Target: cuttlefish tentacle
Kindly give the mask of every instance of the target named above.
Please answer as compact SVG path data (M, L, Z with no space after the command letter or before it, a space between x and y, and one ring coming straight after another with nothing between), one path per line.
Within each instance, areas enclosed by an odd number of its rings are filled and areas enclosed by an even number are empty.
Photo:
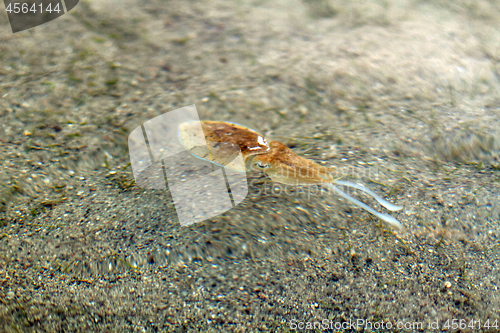
M400 229L403 228L401 224L398 220L391 216L387 214L381 213L375 210L364 203L340 190L339 188L331 184L323 184L335 192L340 196L344 198L350 202L366 210L379 218L384 221ZM395 206L398 207L400 206Z
M336 184L345 186L357 189L358 190L362 191L370 195L371 196L383 206L387 209L391 211L398 211L402 209L404 207L396 205L382 198L372 191L363 185L345 181L335 180L334 183Z
M315 184L322 185L354 204L362 208L395 227L401 228L400 222L392 216L378 212L364 203L342 191L334 184L353 188L361 191L371 196L390 211L396 211L403 208L385 200L363 185L335 179L331 176L335 169L322 166L308 159L297 155L285 145L276 141L267 142L263 136L248 128L234 123L211 121L191 121L183 123L179 126L179 137L182 145L194 155L200 158L209 160L215 163L229 167L228 160L228 154L235 151L231 147L238 147L242 154L246 170L262 169L273 181L289 185L310 185ZM204 134L199 134L200 123ZM201 145L206 147L208 142L208 149L200 149ZM244 170L234 169L239 172Z

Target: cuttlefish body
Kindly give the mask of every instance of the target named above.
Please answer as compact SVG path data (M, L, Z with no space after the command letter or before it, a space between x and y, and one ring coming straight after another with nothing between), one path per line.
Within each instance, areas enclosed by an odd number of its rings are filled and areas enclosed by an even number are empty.
M364 203L340 190L335 184L357 189L370 195L386 208L392 211L396 211L403 208L385 200L363 185L334 179L331 175L335 169L322 166L308 159L297 155L285 145L276 141L269 142L260 134L251 129L234 123L215 121L188 121L179 125L179 137L181 144L195 156L241 172L259 169L264 171L273 181L289 185L308 185L317 184L327 187L350 202L366 210L397 228L401 228L401 224L392 216L378 212ZM244 166L232 162L241 151Z

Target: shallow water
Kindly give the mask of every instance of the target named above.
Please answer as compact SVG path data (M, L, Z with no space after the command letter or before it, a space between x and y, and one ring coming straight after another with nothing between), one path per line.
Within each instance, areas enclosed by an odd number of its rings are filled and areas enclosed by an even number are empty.
M478 1L471 5L433 1L378 1L174 2L128 0L117 5L116 1L80 2L70 14L29 31L12 35L5 15L1 17L0 114L0 327L6 331L261 331L288 331L298 323L328 321L343 323L360 319L394 324L422 323L411 330L430 331L436 319L442 329L448 320L463 319L475 327L499 320L500 150L497 65L500 9L494 2ZM404 209L391 213L405 228L397 232L365 211L315 187L293 187L276 184L260 173L248 174L249 194L240 205L220 215L184 228L179 225L170 191L141 189L134 182L127 146L129 132L147 120L192 103L196 105L201 119L238 122L286 145L298 154L337 169L343 180L358 179L378 194ZM384 208L358 191L349 193L383 212Z

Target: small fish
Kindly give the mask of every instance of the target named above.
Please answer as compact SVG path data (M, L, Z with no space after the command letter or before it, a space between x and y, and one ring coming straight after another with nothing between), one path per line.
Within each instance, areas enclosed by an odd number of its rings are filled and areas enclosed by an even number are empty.
M350 202L362 208L395 227L402 228L401 223L392 216L378 212L364 203L340 190L336 185L340 185L357 189L371 196L390 211L398 211L404 207L395 205L382 198L363 185L355 183L334 179L331 175L334 169L325 167L303 157L297 155L285 145L276 141L267 142L265 137L253 130L235 123L216 121L187 121L179 125L179 137L181 145L197 157L241 172L259 169L263 171L275 182L290 185L307 185L318 184L330 189ZM240 152L245 162L244 166L231 163ZM201 123L202 133L199 129Z

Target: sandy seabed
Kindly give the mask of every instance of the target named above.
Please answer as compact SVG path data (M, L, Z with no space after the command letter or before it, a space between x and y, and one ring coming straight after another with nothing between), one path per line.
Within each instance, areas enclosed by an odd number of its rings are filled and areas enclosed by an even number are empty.
M0 16L0 332L172 332L407 331L498 331L500 324L500 4L495 1L394 0L376 1L295 0L189 1L84 0L63 17L30 30L12 34L5 11ZM366 212L336 197L298 188L280 192L263 174L250 174L251 194L240 205L221 215L185 228L179 225L169 190L145 190L135 185L127 151L128 134L145 121L172 110L195 103L201 119L238 122L285 144L298 154L345 171L404 209L393 214L405 227L395 231ZM374 201L358 193L360 198L383 211Z

